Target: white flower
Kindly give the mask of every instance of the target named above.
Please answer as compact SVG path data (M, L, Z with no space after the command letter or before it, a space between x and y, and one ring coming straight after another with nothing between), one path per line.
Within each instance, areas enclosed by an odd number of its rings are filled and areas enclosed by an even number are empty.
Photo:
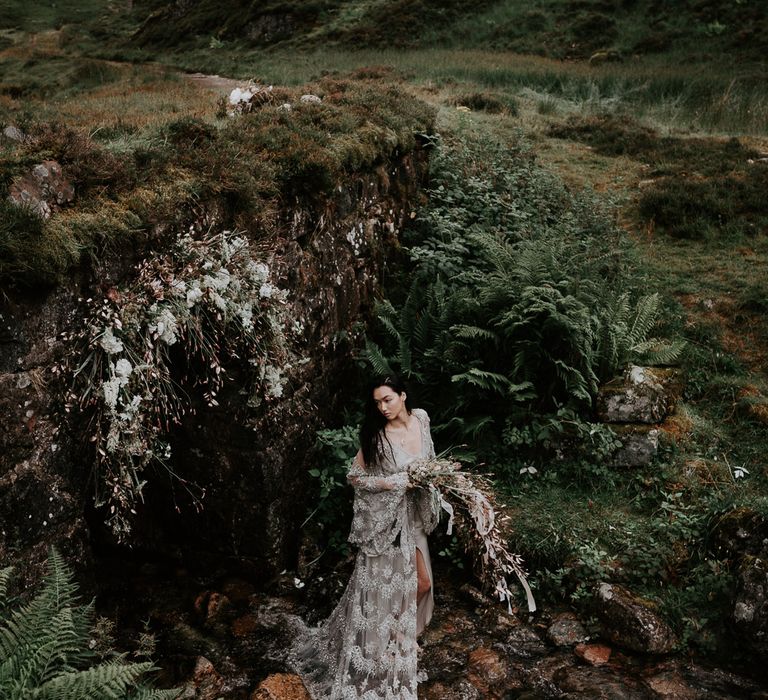
M186 282L183 280L175 279L171 282L170 286L173 291L182 296L186 293L187 289Z
M125 385L133 370L133 367L129 360L122 358L117 361L114 374L121 380L121 385Z
M244 328L250 330L253 325L253 321L252 304L249 302L242 306L237 308L237 313Z
M299 579L299 578L295 577L294 580L294 586L298 589L302 589L305 585L306 584Z
M110 410L114 410L116 406L120 388L120 380L118 377L114 377L103 383L103 391L105 403Z
M225 299L215 291L211 291L211 298L214 304L217 308L223 312L227 312L227 304Z
M187 291L186 298L186 303L188 308L192 308L203 296L203 292L197 280L192 283L192 287Z
M269 365L265 367L264 374L265 387L267 395L273 398L278 398L282 397L284 388L281 368Z
M177 320L171 311L166 306L160 313L153 324L149 325L149 332L157 335L155 336L168 345L173 345L178 339L177 335L178 329L178 324Z
M262 262L256 263L250 259L246 267L246 271L252 281L256 284L262 284L268 279L269 273L269 267Z
M275 291L275 287L268 282L264 282L260 287L259 292L260 297L265 298L271 298Z
M112 329L108 327L99 339L99 343L104 350L109 354L115 354L123 351L124 347L122 341L117 338L113 335Z

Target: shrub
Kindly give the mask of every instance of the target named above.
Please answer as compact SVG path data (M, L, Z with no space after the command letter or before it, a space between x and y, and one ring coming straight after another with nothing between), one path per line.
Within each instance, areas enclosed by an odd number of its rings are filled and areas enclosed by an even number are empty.
M504 425L524 426L538 415L556 415L562 407L588 418L599 382L609 378L631 360L650 355L668 362L679 354L680 346L667 346L649 338L660 311L659 296L640 296L634 285L631 248L591 199L575 196L534 164L523 148L506 152L494 143L459 141L442 144L435 156L430 204L411 236L412 281L407 295L382 303L377 310L383 331L368 341L366 354L376 372L400 371L429 400L436 428L458 439L474 438L481 432L498 439Z

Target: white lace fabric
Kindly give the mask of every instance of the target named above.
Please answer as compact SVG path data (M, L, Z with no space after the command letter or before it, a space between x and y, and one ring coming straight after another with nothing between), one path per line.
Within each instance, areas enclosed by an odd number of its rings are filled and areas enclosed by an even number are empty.
M365 471L354 462L347 479L355 491L352 526L349 541L358 546L355 568L342 598L330 616L319 627L301 630L292 649L289 662L301 676L313 700L417 700L417 635L429 621L433 605L432 589L417 606L416 548L421 550L431 581L432 577L425 535L433 530L439 518L429 493L420 489L408 490L407 466L413 460L434 457L434 449L429 429L429 419L425 411L416 408L411 412L419 421L421 432L421 452L414 456L394 445L375 471Z

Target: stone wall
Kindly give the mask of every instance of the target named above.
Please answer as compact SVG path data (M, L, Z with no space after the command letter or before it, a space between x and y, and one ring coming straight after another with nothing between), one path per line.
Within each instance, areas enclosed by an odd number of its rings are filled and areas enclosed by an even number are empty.
M193 509L178 486L161 470L148 474L147 501L139 511L130 545L162 556L192 554L198 559L234 557L267 576L290 564L297 545L299 526L305 516L315 429L334 419L351 394L347 382L355 325L371 311L386 266L386 254L397 247L398 234L418 197L427 168L426 150L421 148L338 184L331 197L323 201L297 198L283 203L275 235L269 242L268 257L278 285L289 292L285 317L294 324L288 349L291 361L283 369L283 396L268 402L255 400L247 392L247 363L228 368L230 379L215 408L198 401L195 414L172 432L173 456L171 467L206 490L202 511ZM0 564L16 563L25 580L35 579L50 543L59 546L68 558L84 563L102 548L116 546L102 523L104 514L93 509L89 445L83 444L76 409L62 405L65 380L56 374L66 348L59 336L81 324L77 298L104 287L128 272L143 252L127 250L124 258L110 261L99 273L76 272L68 283L39 294L38 298L6 296L1 306L0 371Z

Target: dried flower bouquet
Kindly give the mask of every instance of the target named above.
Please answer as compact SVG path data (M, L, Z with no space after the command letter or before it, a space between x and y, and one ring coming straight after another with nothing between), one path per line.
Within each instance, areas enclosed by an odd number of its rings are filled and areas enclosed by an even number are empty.
M529 611L534 612L536 607L520 555L510 552L500 530L500 519L494 506L494 495L492 486L486 477L462 471L461 463L442 458L413 461L409 467L409 478L414 485L429 490L433 499L433 512L446 511L449 516L447 533L452 534L454 519L469 520L472 527L461 533L464 545L473 558L477 574L483 587L507 603L509 612L512 612L512 593L507 582L507 576L515 573L525 592Z

